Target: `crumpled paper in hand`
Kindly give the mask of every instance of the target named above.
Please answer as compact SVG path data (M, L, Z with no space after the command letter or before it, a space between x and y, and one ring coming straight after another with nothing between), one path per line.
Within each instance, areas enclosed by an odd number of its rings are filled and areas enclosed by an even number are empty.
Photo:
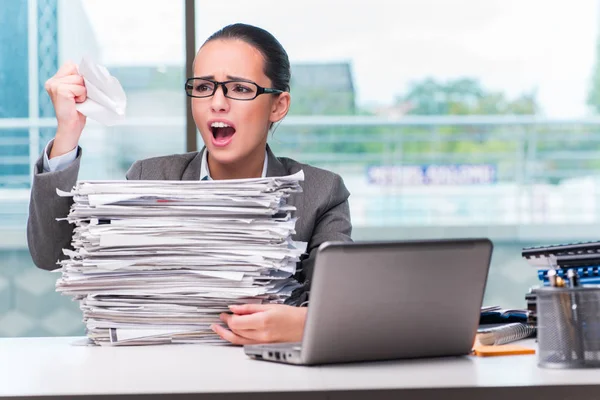
M87 90L87 97L85 101L76 105L77 110L84 115L101 123L108 126L114 125L124 120L126 107L126 94L119 81L114 77L110 73L105 67L94 63L84 57L78 67L79 74L84 78L84 82Z

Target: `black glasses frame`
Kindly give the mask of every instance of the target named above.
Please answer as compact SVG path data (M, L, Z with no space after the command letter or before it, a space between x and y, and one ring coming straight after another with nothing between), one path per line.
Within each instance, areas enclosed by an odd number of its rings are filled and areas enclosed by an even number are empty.
M205 98L212 97L216 92L219 86L221 86L225 97L235 100L243 101L247 101L254 100L258 96L262 94L279 94L285 92L277 89L269 88L265 88L260 86L254 82L247 80L238 79L234 80L230 80L221 82L209 79L203 78L197 78L193 77L186 80L185 87L186 94L188 97L199 98ZM234 82L242 82L253 85L257 88L254 97L245 99L230 97L227 92L228 92L227 88L225 85ZM193 82L196 81L200 81L204 81L211 82L214 86L212 93L207 95L199 96L195 96L191 93L194 87Z

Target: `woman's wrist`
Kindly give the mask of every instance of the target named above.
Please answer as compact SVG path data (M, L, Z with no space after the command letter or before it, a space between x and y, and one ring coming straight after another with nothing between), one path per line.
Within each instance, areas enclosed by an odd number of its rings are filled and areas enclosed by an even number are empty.
M77 147L78 143L78 135L64 130L59 127L55 136L54 141L50 153L49 158L51 159L65 154L71 151Z

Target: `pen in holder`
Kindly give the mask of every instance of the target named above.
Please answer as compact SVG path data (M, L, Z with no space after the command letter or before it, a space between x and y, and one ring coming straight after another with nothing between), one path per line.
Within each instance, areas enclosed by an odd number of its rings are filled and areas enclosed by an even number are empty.
M570 285L568 286L543 287L536 290L537 297L538 343L539 347L538 358L538 366L549 368L579 368L600 367L600 287L583 287Z

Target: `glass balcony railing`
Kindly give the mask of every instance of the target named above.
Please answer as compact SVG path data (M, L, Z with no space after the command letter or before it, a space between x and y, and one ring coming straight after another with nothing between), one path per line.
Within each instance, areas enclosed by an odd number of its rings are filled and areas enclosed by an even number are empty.
M505 226L595 224L600 221L600 119L557 120L528 117L455 116L449 117L409 117L394 119L371 117L295 117L289 116L268 138L274 153L340 173L351 193L350 203L354 227L367 228L409 226L423 227L448 226ZM131 118L126 124L108 129L89 122L81 142L85 152L81 177L87 179L123 179L127 169L136 159L164 154L173 135L168 132L183 131L183 118ZM44 144L37 138L3 137L0 146L3 161L0 166L0 180L29 181L30 166ZM22 226L26 211L22 190L5 185L0 191L3 212L11 214L4 224ZM17 129L50 128L56 123L51 119L32 120L0 120L0 132ZM17 164L28 173L19 175L12 172L2 175L2 165L11 163Z

